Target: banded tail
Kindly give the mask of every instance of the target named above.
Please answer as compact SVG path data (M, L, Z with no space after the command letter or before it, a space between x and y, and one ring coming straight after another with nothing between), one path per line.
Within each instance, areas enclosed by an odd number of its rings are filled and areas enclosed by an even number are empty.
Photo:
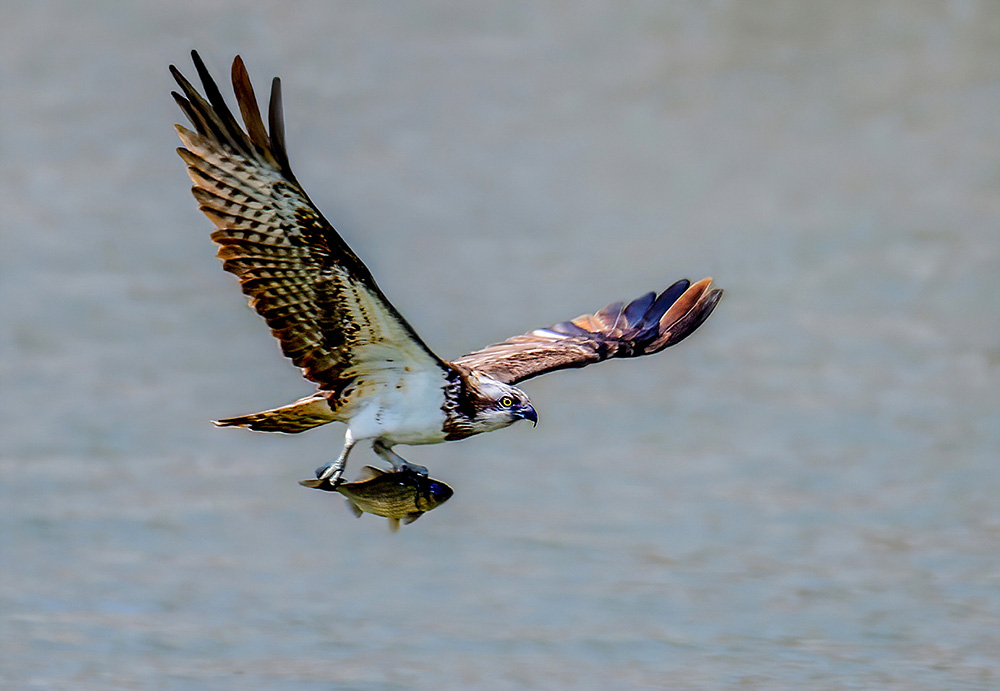
M221 427L245 427L252 430L266 432L299 433L312 428L338 420L329 405L325 394L317 393L281 407L253 414L217 420L213 423Z

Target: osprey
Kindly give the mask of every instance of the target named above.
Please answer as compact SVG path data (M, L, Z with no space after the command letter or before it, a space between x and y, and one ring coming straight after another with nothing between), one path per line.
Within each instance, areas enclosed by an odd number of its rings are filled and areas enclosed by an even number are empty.
M225 269L238 277L251 305L270 327L284 353L319 389L313 394L284 406L254 414L218 420L218 426L240 426L260 431L296 433L335 421L347 423L344 446L337 459L316 470L317 479L339 483L350 451L360 442L370 443L375 453L395 467L427 474L425 468L409 464L392 450L397 445L434 444L504 428L521 419L537 423L537 415L526 394L514 384L554 370L581 367L615 357L634 357L655 353L684 339L706 320L723 294L707 278L693 284L681 279L659 294L650 292L626 304L616 302L595 313L519 335L448 362L436 355L388 300L369 271L311 201L289 166L284 134L280 79L273 79L266 128L244 63L238 55L232 65L232 83L244 126L240 127L196 50L191 53L205 93L204 98L172 64L169 68L182 93L171 94L195 129L175 126L184 146L177 149L194 184L192 190L201 210L217 228L212 234Z

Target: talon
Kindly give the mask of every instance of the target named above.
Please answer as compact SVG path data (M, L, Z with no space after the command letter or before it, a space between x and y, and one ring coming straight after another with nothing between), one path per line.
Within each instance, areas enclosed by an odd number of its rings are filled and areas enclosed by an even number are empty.
M315 474L317 479L323 481L327 481L334 487L340 484L342 476L346 466L348 456L351 450L356 443L349 430L345 436L345 445L339 457L335 460L327 464L316 469Z
M345 464L337 462L333 462L316 469L316 479L325 481L335 486L341 482L343 473L345 468Z
M399 468L400 470L404 471L408 471L424 477L428 476L428 469L423 466L407 462L403 462Z

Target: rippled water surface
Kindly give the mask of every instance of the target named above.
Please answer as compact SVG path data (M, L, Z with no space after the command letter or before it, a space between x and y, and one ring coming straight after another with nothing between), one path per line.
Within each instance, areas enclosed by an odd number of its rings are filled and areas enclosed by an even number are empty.
M6 3L0 13L0 681L5 688L815 688L966 689L1000 687L1000 61L1000 4L901 1L872 3L295 3ZM193 46L221 79L241 52L262 95L271 76L283 76L290 153L298 177L430 345L445 358L689 277L713 275L728 295L693 338L660 356L553 375L526 384L541 421L460 443L402 450L457 490L451 502L392 535L377 517L352 518L340 499L295 484L340 450L342 426L286 437L212 428L208 420L275 406L310 392L218 263L175 148L169 62L189 72ZM375 457L356 451L349 474Z

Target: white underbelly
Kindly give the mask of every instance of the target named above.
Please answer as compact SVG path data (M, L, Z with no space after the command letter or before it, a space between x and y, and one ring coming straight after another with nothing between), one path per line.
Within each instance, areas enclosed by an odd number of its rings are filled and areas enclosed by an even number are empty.
M446 439L442 429L445 417L442 409L443 399L444 372L393 373L387 372L380 374L379 381L361 385L369 391L359 402L348 424L351 435L355 440L380 438L391 444L413 445L439 443Z

